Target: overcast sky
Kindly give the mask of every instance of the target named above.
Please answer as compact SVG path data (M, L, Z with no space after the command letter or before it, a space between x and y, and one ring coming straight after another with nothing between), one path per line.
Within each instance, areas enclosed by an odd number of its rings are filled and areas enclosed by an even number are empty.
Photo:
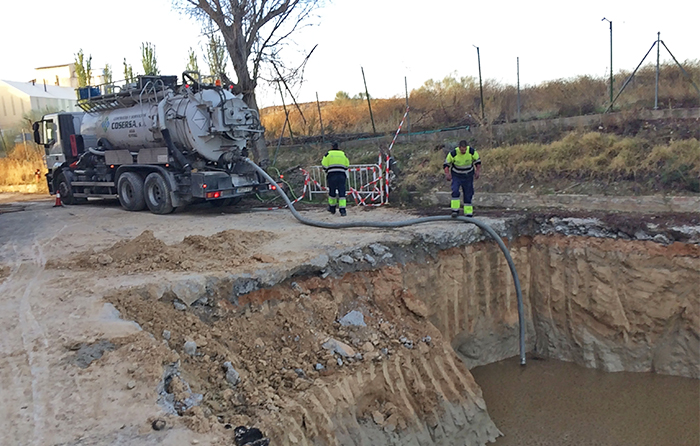
M427 79L440 79L455 72L459 76L478 76L476 45L480 47L483 78L515 85L516 81L516 57L520 57L520 80L523 85L586 74L601 77L609 76L609 23L600 21L604 16L613 21L613 69L634 70L661 31L661 38L679 60L700 59L700 35L698 31L700 0L667 0L663 2L602 0L572 1L490 1L472 2L465 0L333 0L317 11L316 25L305 28L295 38L296 50L307 51L318 44L307 66L305 84L295 92L301 101L315 100L316 91L321 100L332 100L340 89L354 95L364 90L360 66L364 68L371 97L403 96L405 75L409 90L420 87ZM123 77L122 59L126 58L136 71L141 71L141 42L155 43L158 64L162 74L180 74L186 65L188 49L193 46L198 51L200 68L205 65L202 56L203 39L200 24L174 10L169 0L74 0L62 1L35 0L30 3L17 1L3 2L0 23L1 61L0 80L30 81L35 67L71 63L79 49L93 56L93 67L102 68L107 63L112 64L115 80ZM259 91L261 106L280 104L279 93ZM646 61L655 62L657 54L654 50ZM662 62L671 58L662 47Z

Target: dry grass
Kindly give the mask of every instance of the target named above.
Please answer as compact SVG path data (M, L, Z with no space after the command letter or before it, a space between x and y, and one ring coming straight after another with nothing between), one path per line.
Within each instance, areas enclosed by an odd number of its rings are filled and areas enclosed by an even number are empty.
M43 155L37 150L33 144L27 144L26 148L23 144L18 144L10 152L6 158L0 158L0 186L8 186L15 185L32 184L37 182L35 172L38 168L42 174L42 176L39 182L41 191L48 192L46 182L43 176L46 171Z
M499 192L517 191L522 184L533 187L532 192L549 193L555 190L568 189L571 185L590 186L590 193L639 194L700 192L700 140L690 139L655 144L646 139L625 137L594 132L572 132L549 144L522 144L479 150L483 161L482 177L479 181L479 190ZM445 154L433 144L425 143L401 143L394 146L393 155L398 163L397 176L393 184L394 196L400 203L410 203L413 197L439 190L450 190L442 169ZM281 149L276 167L283 171L299 166L305 167L318 164L328 146L312 145L293 149ZM378 150L377 144L369 143L363 146L343 148L353 164L376 161ZM302 178L294 183L294 190L302 190Z
M629 181L644 183L653 188L700 192L700 141L693 139L673 141L665 145L652 145L648 141L636 138L622 138L617 136L592 132L583 134L574 132L551 144L529 144L500 147L483 151L483 158L488 161L488 175L533 183L542 183L563 178L573 180L599 180L608 182Z
M483 123L481 117L481 104L478 78L448 76L441 80L428 80L420 87L410 92L411 125L413 132ZM521 120L531 120L582 115L605 112L609 104L609 83L606 77L579 76L571 79L561 79L521 88ZM372 128L366 101L361 99L338 99L320 104L326 134L371 133ZM674 63L660 66L659 108L685 108L700 107L700 99L692 86ZM513 122L517 120L517 91L515 86L502 84L486 79L484 83L484 95L485 123ZM655 65L645 65L636 75L616 102L615 110L634 110L654 107ZM384 133L395 131L405 110L405 98L396 97L388 99L372 99L372 107L377 131ZM320 135L320 125L316 103L300 104L306 123L294 106L288 106L294 135ZM270 138L278 138L285 119L282 107L271 107L262 111L262 120ZM682 63L696 85L700 85L700 60L690 60ZM615 95L631 73L620 70L614 77Z

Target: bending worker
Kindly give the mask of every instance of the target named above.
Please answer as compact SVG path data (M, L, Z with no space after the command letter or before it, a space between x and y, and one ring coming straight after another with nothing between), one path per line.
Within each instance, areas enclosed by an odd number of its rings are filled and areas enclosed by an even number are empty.
M451 180L451 217L458 217L460 204L460 186L464 195L464 215L470 218L473 214L472 200L474 192L473 181L479 178L481 167L481 161L478 152L473 148L467 145L467 141L461 140L458 147L448 153L443 167L447 180Z
M338 149L338 143L334 142L330 151L325 154L322 160L322 165L327 175L327 184L329 189L328 210L331 214L335 214L337 204L341 216L346 216L346 181L348 173L349 161L347 157L343 151Z

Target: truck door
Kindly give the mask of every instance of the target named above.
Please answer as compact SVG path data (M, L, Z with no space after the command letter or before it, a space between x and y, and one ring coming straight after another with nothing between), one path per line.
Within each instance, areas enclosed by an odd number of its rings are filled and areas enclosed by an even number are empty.
M65 160L60 142L57 119L57 115L47 115L40 121L34 122L33 127L34 139L35 143L44 147L46 164L48 169L51 170L57 165L61 165Z
M47 168L51 170L57 166L67 162L73 162L82 154L83 150L82 144L78 144L80 137L76 142L76 123L79 129L81 116L69 113L63 113L61 114L54 114L45 116L41 121L35 122L33 127L35 142L44 146L45 150Z

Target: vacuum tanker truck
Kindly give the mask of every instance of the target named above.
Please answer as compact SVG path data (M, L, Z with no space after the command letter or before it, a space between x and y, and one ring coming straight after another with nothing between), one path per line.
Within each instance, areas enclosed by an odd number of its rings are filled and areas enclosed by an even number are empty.
M194 201L208 201L215 205L233 204L243 197L272 188L244 159L248 156L247 143L261 137L263 131L257 111L248 108L241 97L218 85L200 83L197 73L184 72L180 84L177 76L138 76L135 82L118 85L112 84L78 89L78 104L84 112L48 114L33 125L35 143L45 146L48 172L46 176L50 193L59 193L63 203L71 205L87 201L88 197L117 198L126 210L137 211L147 208L155 214L167 214Z

